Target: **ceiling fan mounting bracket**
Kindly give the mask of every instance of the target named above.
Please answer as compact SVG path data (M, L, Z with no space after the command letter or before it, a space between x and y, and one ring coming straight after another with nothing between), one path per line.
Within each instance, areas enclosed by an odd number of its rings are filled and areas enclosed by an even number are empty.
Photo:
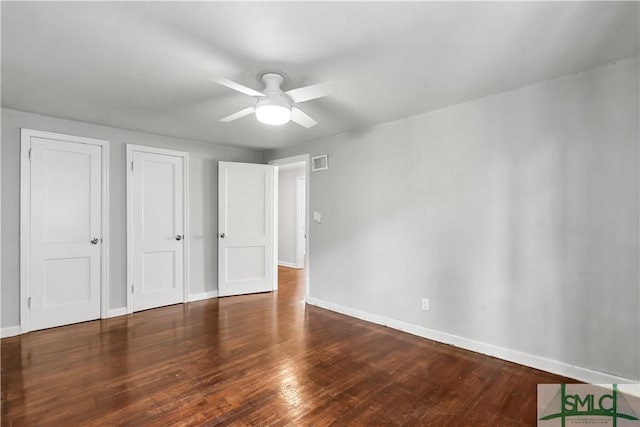
M285 78L283 74L278 72L265 72L261 74L260 80L265 84L264 92L268 94L268 92L273 91L282 92L281 86L284 82Z
M258 73L256 77L257 77L258 81L262 82L263 80L263 76L270 74L275 74L281 76L285 81L288 80L288 75L285 73L277 69L264 69L264 70Z

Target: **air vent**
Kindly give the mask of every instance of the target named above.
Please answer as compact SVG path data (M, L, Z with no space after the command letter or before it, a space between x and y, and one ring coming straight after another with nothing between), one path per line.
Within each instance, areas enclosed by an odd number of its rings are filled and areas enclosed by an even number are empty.
M322 155L320 156L316 156L311 159L312 163L312 170L313 172L317 171L326 170L328 169L328 164L327 155Z

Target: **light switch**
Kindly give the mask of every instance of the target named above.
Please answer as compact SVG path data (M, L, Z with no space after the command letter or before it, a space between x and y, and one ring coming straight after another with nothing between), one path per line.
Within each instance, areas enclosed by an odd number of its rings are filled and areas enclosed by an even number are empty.
M313 214L313 220L317 222L317 223L321 223L322 219L322 214L320 212L314 211Z

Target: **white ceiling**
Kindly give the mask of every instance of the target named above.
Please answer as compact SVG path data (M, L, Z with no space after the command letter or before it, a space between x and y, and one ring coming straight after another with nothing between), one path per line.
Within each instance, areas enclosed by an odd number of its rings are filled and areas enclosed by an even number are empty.
M210 2L1 2L2 107L123 128L208 142L261 149L287 146L406 117L578 71L639 53L639 2L349 2ZM211 82L211 76L223 76L260 90L258 75L265 70L281 70L289 78L284 89L333 80L334 94L299 106L320 123L308 130L291 123L280 127L261 125L251 116L226 124L216 120L253 104L253 99Z

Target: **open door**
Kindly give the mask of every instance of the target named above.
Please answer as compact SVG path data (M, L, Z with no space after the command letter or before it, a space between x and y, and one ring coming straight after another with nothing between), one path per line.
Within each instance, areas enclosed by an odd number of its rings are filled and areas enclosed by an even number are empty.
M273 291L276 278L276 263L274 247L274 167L270 165L224 162L219 162L218 221L218 296L226 296Z

